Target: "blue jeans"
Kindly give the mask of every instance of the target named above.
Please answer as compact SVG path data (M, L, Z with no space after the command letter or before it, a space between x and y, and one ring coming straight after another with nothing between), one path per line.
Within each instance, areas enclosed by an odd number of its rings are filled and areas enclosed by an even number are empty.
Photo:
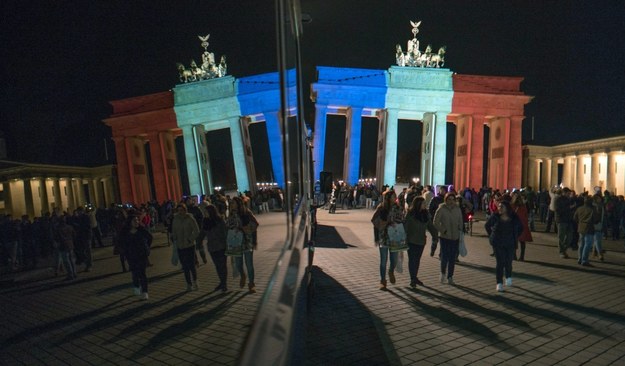
M601 255L602 251L602 236L603 234L601 230L597 230L599 231L595 231L594 236L594 244L597 251L597 254Z
M390 254L390 265L389 272L394 272L397 263L398 253L396 252L391 252L387 246L379 246L380 256L380 273L381 281L386 281L386 273L387 261L389 257L389 252Z
M71 251L67 250L59 250L59 255L60 255L63 262L63 264L67 274L67 278L76 278L76 273L74 263L72 260L71 255Z
M458 255L459 247L459 240L455 240L440 238L441 250L441 256L440 260L441 264L441 273L447 274L447 278L453 277L455 266L455 261Z
M564 254L571 243L572 237L572 224L568 222L562 222L557 224L559 243L559 250L560 254Z
M247 275L249 279L249 283L254 283L254 275L253 254L253 250L243 252L242 256L235 257L235 265L240 274L243 275L243 260L245 260L245 264L247 271Z
M595 235L596 234L586 234L584 235L583 236L582 244L578 249L578 263L580 264L589 262L589 255L592 249L593 243L593 239Z

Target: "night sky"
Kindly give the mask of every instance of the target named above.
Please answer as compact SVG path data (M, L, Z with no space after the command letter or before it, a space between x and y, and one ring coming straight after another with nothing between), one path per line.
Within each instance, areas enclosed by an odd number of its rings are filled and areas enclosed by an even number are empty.
M202 50L197 35L211 34L209 50L217 57L227 54L229 74L239 77L274 71L276 66L273 1L25 1L3 0L0 6L2 10L2 112L0 116L0 130L5 134L9 159L29 162L93 166L115 162L109 128L100 121L112 113L108 101L170 90L178 81L176 61L188 65L191 58L199 60ZM304 77L306 82L313 82L315 65L386 69L394 64L394 48L397 43L404 45L411 36L410 20L421 20L419 38L422 50L429 42L436 48L447 45L446 66L456 73L524 77L523 92L536 98L526 107L523 143L552 145L625 134L625 1L497 1L302 0L302 10L313 18L305 27L303 43ZM531 141L531 116L535 118L535 135ZM105 140L108 147L109 161L105 156ZM312 111L306 111L306 119L312 119ZM305 85L304 91L308 100L309 86Z

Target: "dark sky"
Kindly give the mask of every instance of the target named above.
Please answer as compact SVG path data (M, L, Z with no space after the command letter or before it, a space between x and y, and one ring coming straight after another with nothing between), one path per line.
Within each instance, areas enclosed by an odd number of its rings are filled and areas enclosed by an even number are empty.
M169 90L178 82L175 62L188 64L191 57L199 61L202 50L197 35L211 34L209 48L217 56L227 54L230 74L239 77L274 71L276 63L273 1L230 0L196 1L30 1L4 0L1 4L2 30L2 105L0 128L7 140L9 158L22 161L93 166L105 163L104 140L108 140L109 153L112 157L110 130L100 122L112 113L108 101ZM397 43L404 45L411 36L409 20L422 20L418 37L422 45L447 46L446 66L456 73L526 77L522 90L536 98L526 109L526 116L535 118L535 135L532 143L530 118L524 123L524 143L557 144L625 134L625 1L493 1L302 0L302 9L314 19L305 27L303 42L304 76L307 81L314 80L314 65L386 69L394 63L394 48Z

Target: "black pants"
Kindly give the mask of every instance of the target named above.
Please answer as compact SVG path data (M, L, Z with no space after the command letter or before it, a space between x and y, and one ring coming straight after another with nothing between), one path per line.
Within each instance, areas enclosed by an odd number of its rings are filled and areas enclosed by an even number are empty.
M180 263L181 263L187 285L191 285L193 281L197 281L197 273L195 265L195 248L196 247L192 246L187 248L182 249L178 249L178 254Z
M440 238L441 250L441 273L446 273L448 278L453 277L455 266L455 261L458 256L459 250L459 240L455 240Z
M220 287L225 288L227 283L227 258L225 254L225 249L213 252L210 252L211 257L216 269L220 282Z
M511 278L512 274L512 264L514 253L515 252L514 247L500 246L494 246L496 262L496 278L497 284L502 284L504 275L507 278Z
M132 273L133 287L141 287L141 293L148 293L148 285L146 271L146 264L142 265L135 265L131 268Z
M92 231L91 244L94 249L96 246L96 240L99 247L103 247L102 239L101 234L99 227L98 228L97 226L91 229Z
M411 282L416 282L420 263L424 248L424 245L417 245L412 243L408 243L408 265Z

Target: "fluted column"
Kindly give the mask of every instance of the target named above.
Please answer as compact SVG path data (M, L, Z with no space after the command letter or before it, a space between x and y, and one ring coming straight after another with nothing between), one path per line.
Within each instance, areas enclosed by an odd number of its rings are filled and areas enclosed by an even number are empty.
M4 209L6 214L12 214L13 207L12 200L11 189L11 185L10 181L7 180L2 182L3 188L4 204L5 208Z
M613 193L616 191L616 158L617 152L612 151L607 154L606 180L606 189ZM625 167L621 167L621 169L625 168ZM620 194L624 194L621 191Z
M47 183L45 178L41 178L39 185L40 183L41 198L40 196L41 204L41 215L45 214L43 213L50 212L50 207L47 189Z
M126 139L125 137L114 137L113 140L115 144L115 148L117 161L117 166L118 184L120 195L121 202L133 202L133 196L131 182L131 167L127 152ZM61 201L56 201L58 206ZM56 182L58 185L58 180Z
M533 190L537 192L539 187L536 180L538 168L538 163L534 158L530 157L527 160L527 179L526 186L530 186L534 189Z
M386 134L385 145L386 143L386 150L384 166L384 184L391 186L395 184L396 180L396 169L397 153L398 113L398 109L389 109L388 114Z
M326 126L327 116L326 118L327 105L315 104L315 127L313 145L314 143L313 156L314 175L313 180L319 179L320 173L323 169L324 163L325 142Z
M574 184L573 173L574 171L572 165L572 156L565 156L564 158L563 173L562 181L563 185L572 189L574 189Z
M162 202L168 198L168 173L166 167L166 156L164 152L162 140L161 140L159 131L152 131L148 134L151 162L145 162L151 164L153 176L153 181L156 197L155 197L158 202Z
M54 178L53 181L53 192L55 204L55 208L57 208L61 211L65 211L65 207L63 207L63 202L61 197L60 186L60 182L59 178Z
M592 153L591 156L590 179L590 190L591 190L596 186L601 186L600 181L600 170L599 153ZM606 187L601 187L602 191Z
M551 178L551 159L549 158L543 158L542 161L542 173L541 186L545 189L550 189L552 186L550 178Z
M348 145L348 158L345 163L347 169L344 169L345 175L345 181L353 185L357 184L359 178L360 158L362 126L362 107L352 107L349 118L352 119L347 123L350 127L348 132L349 136Z
M577 169L576 188L576 192L580 193L588 190L588 187L586 187L585 178L585 168L584 155L577 155Z

